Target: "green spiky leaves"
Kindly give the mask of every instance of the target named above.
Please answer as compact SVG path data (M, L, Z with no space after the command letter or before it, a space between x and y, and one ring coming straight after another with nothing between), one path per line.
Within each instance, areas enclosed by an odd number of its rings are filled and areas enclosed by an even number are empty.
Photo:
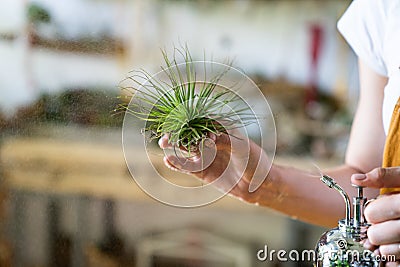
M232 130L248 124L254 118L249 108L239 95L235 93L235 89L220 85L226 83L221 81L227 79L226 75L231 68L231 64L226 65L204 61L194 61L186 48L181 50L175 49L173 57L169 58L165 51L162 51L165 65L158 74L153 76L144 70L132 72L123 82L121 88L133 95L129 104L121 106L126 112L145 122L144 132L150 133L151 138L157 139L164 135L168 135L170 143L175 146L184 148L190 152L196 149L200 143L211 133L218 135L222 133L228 133ZM183 59L180 64L177 59Z

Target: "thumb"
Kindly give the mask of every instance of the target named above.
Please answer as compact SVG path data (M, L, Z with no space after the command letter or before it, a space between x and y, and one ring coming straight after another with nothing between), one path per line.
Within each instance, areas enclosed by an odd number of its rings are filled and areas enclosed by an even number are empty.
M376 168L369 172L365 174L353 174L350 181L354 184L365 187L378 188L385 188L400 187L400 167L391 167L389 168Z
M218 135L211 133L210 132L209 137L210 139L215 142L215 144L219 147L230 147L231 145L231 137L229 134L223 133L222 133Z

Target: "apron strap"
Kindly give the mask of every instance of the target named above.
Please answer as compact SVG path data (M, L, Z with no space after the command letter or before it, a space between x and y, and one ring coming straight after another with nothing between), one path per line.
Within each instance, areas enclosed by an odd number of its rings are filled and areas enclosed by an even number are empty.
M400 107L400 97L395 106L392 116L389 131L386 139L383 158L382 167L393 167L400 166ZM381 194L386 194L396 192L400 192L400 188L382 188L380 191Z

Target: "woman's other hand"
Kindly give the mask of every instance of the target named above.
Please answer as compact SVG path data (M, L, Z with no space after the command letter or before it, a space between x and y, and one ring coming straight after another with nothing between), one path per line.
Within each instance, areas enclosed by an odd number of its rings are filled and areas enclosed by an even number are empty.
M396 193L392 194L382 195L380 197L370 203L365 210L365 216L368 222L372 224L368 230L368 243L379 247L379 253L386 256L391 255L395 255L398 261L400 258L400 194ZM365 174L354 174L351 179L352 183L361 186L375 188L400 188L400 167L393 167L389 168L377 168Z

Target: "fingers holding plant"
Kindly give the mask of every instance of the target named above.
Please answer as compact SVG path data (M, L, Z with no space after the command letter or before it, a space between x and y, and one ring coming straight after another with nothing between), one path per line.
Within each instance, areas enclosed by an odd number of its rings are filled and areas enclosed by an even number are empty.
M177 147L169 143L168 139L168 135L164 135L159 141L159 147L164 150L164 155L163 160L166 166L172 170L187 173L198 173L208 168L214 161L217 154L216 135L211 133L208 137L204 138L198 145L189 152L183 147Z
M201 153L193 160L189 160L184 157L179 157L175 155L168 155L164 156L164 162L171 170L189 173L206 182L211 183L225 193L229 193L239 198L249 202L255 202L252 188L260 186L254 184L266 179L270 169L268 164L271 160L262 148L244 136L223 134L219 135L210 134L210 138L205 141L210 141L211 146L205 144L205 148L200 149ZM159 144L161 148L166 148L171 147L168 143L168 137L164 136L160 140ZM204 157L209 165L204 164Z

